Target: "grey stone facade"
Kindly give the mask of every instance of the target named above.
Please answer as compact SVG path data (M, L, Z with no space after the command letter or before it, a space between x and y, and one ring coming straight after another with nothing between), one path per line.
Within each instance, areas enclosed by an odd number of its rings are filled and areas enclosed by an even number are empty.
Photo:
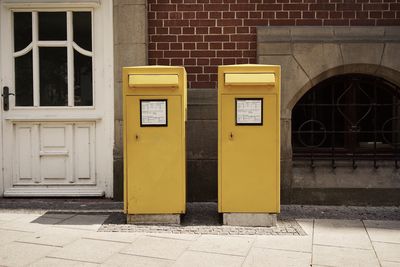
M147 5L145 0L114 0L114 70L114 78L115 84L114 88L115 124L114 164L114 198L120 200L123 198L123 129L122 94L122 67L133 66L147 65L147 46L148 42L147 37Z
M284 202L342 204L376 204L380 203L395 204L400 202L400 173L394 168L393 164L380 163L380 168L375 170L371 164L360 164L357 169L351 168L351 164L347 162L341 162L336 169L321 164L313 169L307 164L299 162L292 162L291 127L291 121L292 109L300 98L315 85L326 79L337 75L354 73L371 75L381 77L396 84L400 84L400 27L258 27L257 32L258 43L257 52L258 63L265 64L277 64L282 66L281 119L281 169L282 195Z
M218 186L217 181L218 175L217 171L218 167L217 160L218 155L217 150L218 146L217 101L217 89L190 89L188 93L188 111L187 134L187 200L195 202L198 201L217 201L217 192Z

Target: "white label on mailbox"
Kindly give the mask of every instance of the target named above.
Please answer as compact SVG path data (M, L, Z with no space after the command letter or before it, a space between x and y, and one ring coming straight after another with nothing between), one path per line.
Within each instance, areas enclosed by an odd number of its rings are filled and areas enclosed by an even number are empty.
M141 107L141 126L167 126L167 100L142 100L140 101Z
M262 112L263 114L263 101L260 97L260 99L236 99L236 124L239 125L262 125L263 121Z

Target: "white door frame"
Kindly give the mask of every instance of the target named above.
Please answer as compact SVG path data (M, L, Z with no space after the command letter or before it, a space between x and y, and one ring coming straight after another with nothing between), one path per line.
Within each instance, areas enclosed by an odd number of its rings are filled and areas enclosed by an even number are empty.
M0 0L0 91L2 92L4 86L10 86L10 92L14 92L14 64L12 44L11 10L25 10L29 11L42 10L60 10L64 11L86 9L91 9L93 13L93 52L94 56L93 71L94 86L93 97L94 107L40 107L35 109L29 108L21 108L13 109L14 99L10 99L10 111L4 112L2 104L0 114L0 127L6 131L0 131L0 150L2 157L0 164L1 169L0 186L0 196L100 196L113 197L113 154L114 132L114 86L113 27L113 1L107 0L72 1L52 0ZM96 139L95 166L96 186L62 186L56 187L36 186L14 188L10 177L12 162L12 158L3 156L10 154L9 148L11 140L4 140L11 130L10 124L23 122L40 123L72 123L87 122L96 124L95 141Z
M1 169L0 176L0 197L3 196L4 189L4 185L3 164L3 159L2 161L3 155L3 141L2 134L3 114L3 101L2 97L0 97L0 146L0 153L1 157L2 157L0 161L0 171ZM1 92L0 96L1 96L3 90L3 64L2 53L0 52L0 92ZM2 23L3 17L1 10L0 11L0 37L4 35L2 31L3 31ZM0 38L0 50L1 51L3 51L3 43Z

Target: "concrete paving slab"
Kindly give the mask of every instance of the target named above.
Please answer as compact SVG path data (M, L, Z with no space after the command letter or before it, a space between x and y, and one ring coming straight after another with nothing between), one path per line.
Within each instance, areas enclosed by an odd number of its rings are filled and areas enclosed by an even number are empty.
M107 219L109 215L84 215L80 214L75 216L74 216L57 224L57 227L71 228L78 229L97 231L103 222Z
M395 262L381 261L381 267L400 267L400 263L399 262Z
M23 243L13 242L7 244L0 247L0 265L7 266L24 266L34 262L38 260L48 254L58 249L58 248L47 246L29 244Z
M102 263L110 257L110 256L124 248L127 244L123 243L103 241L99 240L80 239L54 252L49 255L51 257L80 261L83 261L93 263Z
M296 219L297 223L300 225L307 235L312 236L313 233L314 221L313 219Z
M131 243L135 241L140 235L141 234L134 233L114 232L92 232L88 233L86 232L82 237L82 238L89 239L118 242L125 243Z
M277 249L291 251L303 252L307 252L312 253L312 236L257 236L253 246L254 247L272 249Z
M400 265L400 244L393 243L373 242L373 245L380 261L387 261L398 262Z
M44 212L23 213L1 212L0 215L0 228L6 229L10 229L18 231L34 232L44 227L39 225L50 225L56 223L60 221L55 218L43 218L42 216Z
M41 217L44 214L42 213L23 213L25 214L21 214L15 219L11 221L18 222L29 223L34 221Z
M201 235L197 234L169 234L157 233L153 233L151 234L146 234L146 236L149 236L163 238L177 239L179 240L194 241L199 239Z
M16 213L4 212L0 212L0 220L3 221L11 221L23 216L25 214L21 213Z
M15 231L28 232L35 232L40 231L60 221L60 219L48 218L43 219L38 222L32 222L28 220L25 218L21 219L23 220L19 220L19 219L7 222L0 225L0 229L15 230Z
M25 213L21 214L16 218L8 222L11 223L22 223L41 224L54 224L63 220L59 218L47 217L45 216L44 212L36 213L38 212L32 212L30 213Z
M4 230L0 230L0 246L17 240L20 238L28 236L33 235L33 233L22 232L18 231Z
M377 221L365 220L364 223L370 237L372 241L391 242L400 244L400 221Z
M277 267L280 266L285 267L290 266L303 267L310 266L311 260L311 253L296 252L290 251L278 250L259 248L252 248L247 256L243 266L249 266L253 267L258 266L262 267L269 266Z
M312 264L328 266L351 266L376 267L380 266L375 254L373 250L341 247L322 246L318 245L314 245L313 250L313 260Z
M58 219L62 219L64 220L70 218L77 215L75 214L77 213L69 213L53 212L47 212L40 217L43 217L54 218Z
M29 267L52 267L56 266L69 267L92 267L101 266L98 264L90 263L79 261L68 260L56 258L52 258L44 257L46 258L42 258L35 262L29 265Z
M175 261L169 260L156 258L146 257L124 254L117 253L110 257L106 262L102 264L102 266L113 267L121 266L132 267L138 266L139 267L145 266L148 267L165 267L172 266L174 262Z
M88 232L88 231L77 229L68 229L64 228L48 227L41 231L19 238L18 241L21 242L46 245L51 246L62 247L78 239Z
M52 225L61 221L63 219L45 217L43 216L43 212L39 213L33 213L26 213L20 214L15 218L16 219L10 220L6 223L2 224L1 227L8 227L11 225L19 226L10 228L15 228L18 230L19 227L27 224L31 225L26 228L33 228L33 230L37 228L41 228L37 225L43 225L41 226L46 227L46 225ZM12 215L11 218L13 217Z
M369 238L363 224L360 220L336 220L324 219L322 220L315 220L314 233L314 244L323 245L354 248L368 249L372 249Z
M154 237L146 236L142 236L137 238L134 243L128 246L120 252L120 253L140 256L151 257L164 259L175 260L188 248L191 243L191 241L172 239Z
M47 225L53 225L61 222L66 219L62 218L58 218L43 216L41 216L29 222L30 223L40 224Z
M254 241L254 238L244 237L223 236L209 235L202 236L196 241L195 241L188 250L197 251L225 254L241 256L246 256L251 246Z
M174 266L180 266L184 267L188 266L199 267L217 266L222 267L226 266L227 267L241 266L245 258L241 256L226 255L220 254L210 253L195 251L185 251L181 257L177 260Z

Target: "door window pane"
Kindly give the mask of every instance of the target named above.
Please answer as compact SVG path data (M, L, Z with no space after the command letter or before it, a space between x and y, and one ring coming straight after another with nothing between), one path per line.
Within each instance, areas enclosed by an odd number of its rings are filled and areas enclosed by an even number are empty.
M32 39L32 13L30 12L15 12L14 15L14 51L16 52L21 50L28 46L31 43Z
M73 12L73 22L74 42L84 49L90 51L92 50L92 37L91 16L91 12Z
M67 31L66 12L39 12L39 40L67 40Z
M68 84L67 69L67 48L61 47L40 47L39 50L40 76L40 106L68 106L68 89L67 82Z
M74 51L74 68L75 72L74 76L75 80L74 88L75 96L75 106L90 106L93 104L92 97L92 58L83 55L76 51Z
M16 106L33 106L33 82L32 59L32 51L22 56L15 58L15 88Z
M15 88L15 106L93 106L93 80L92 31L92 11L80 12L67 11L61 12L35 11L33 12L13 12L13 18L14 52L21 51L31 44L33 39L37 39L41 42L34 43L31 49L24 55L14 54ZM34 76L35 71L33 64L35 60L39 62L38 77ZM67 27L72 30L72 36L67 36ZM82 52L75 44L87 51ZM67 41L64 43L56 43L52 41ZM72 16L67 22L67 14ZM37 16L39 20L33 20L33 16ZM68 91L68 87L73 87L73 91ZM39 88L34 88L35 84L39 84ZM73 97L73 103L67 101ZM68 85L68 80L74 83ZM34 53L37 48L39 53ZM73 70L68 74L68 69ZM78 50L86 55L81 54Z

